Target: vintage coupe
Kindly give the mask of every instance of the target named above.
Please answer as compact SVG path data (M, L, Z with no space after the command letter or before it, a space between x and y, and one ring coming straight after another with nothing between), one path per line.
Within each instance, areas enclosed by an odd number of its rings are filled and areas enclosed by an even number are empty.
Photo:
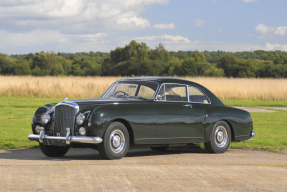
M214 94L204 87L194 82L181 79L164 77L134 77L121 79L112 84L101 98L66 101L58 103L48 104L38 108L33 117L32 124L32 131L34 132L27 137L31 140L39 142L41 151L46 155L50 157L61 156L65 155L70 147L91 148L97 149L102 157L106 159L118 159L125 156L130 146L136 146L140 145L150 147L155 150L164 150L171 146L202 142L204 143L206 150L212 153L223 153L229 148L230 142L247 141L254 140L250 138L255 136L252 119L250 115L247 111L225 106Z

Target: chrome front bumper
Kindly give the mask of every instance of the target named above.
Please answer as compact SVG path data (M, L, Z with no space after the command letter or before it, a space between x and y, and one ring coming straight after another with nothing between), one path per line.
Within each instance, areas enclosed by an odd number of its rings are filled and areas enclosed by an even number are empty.
M102 138L98 137L94 137L78 136L70 136L70 128L66 128L67 131L66 136L67 137L49 136L45 135L45 129L42 127L40 127L40 134L32 134L28 135L28 139L32 141L37 141L40 143L44 143L44 141L48 143L53 143L53 141L64 141L66 145L70 145L72 143L77 143L94 144L98 144L102 142Z

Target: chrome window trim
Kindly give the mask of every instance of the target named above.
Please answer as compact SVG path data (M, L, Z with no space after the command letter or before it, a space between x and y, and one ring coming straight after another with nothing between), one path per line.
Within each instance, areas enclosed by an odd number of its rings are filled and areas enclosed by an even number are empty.
M148 100L154 100L157 92L158 92L159 88L159 83L155 81L147 80L148 81L142 80L137 80L133 81L127 80L125 81L136 82L150 82L158 84L157 85L157 87L154 93L152 98L145 98ZM122 81L117 81L113 83L107 90L103 96L103 98L106 97L106 93L108 93L108 91L112 88L114 84L119 84L117 83Z
M162 86L166 84L171 84L182 85L186 87L187 94L188 98L188 101L168 101L166 100L166 96L165 94L165 99L163 100L158 100L155 98L154 97L154 101L163 102L184 102L193 103L204 104L208 104L210 105L212 103L210 99L205 93L205 92L198 88L190 85L185 84L171 83L162 83L157 93L158 95L158 93L161 89ZM201 92L209 99L210 103L194 102L190 101L189 98L189 94L188 87L192 87L200 91ZM164 94L165 92L165 86L164 88Z
M110 87L106 90L102 97L103 99L105 97L107 92L113 87L116 82L112 83Z
M193 86L188 85L187 88L188 90L188 87L192 87L198 90L204 94L208 99L210 102L210 103L194 102L190 102L192 103L196 103L205 104L211 104L212 103L210 99L205 92L198 88ZM189 91L188 92L189 94Z

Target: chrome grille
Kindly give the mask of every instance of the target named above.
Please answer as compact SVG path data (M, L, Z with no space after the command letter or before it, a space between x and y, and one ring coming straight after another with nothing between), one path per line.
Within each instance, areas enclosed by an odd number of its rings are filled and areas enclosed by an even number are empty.
M55 109L55 115L54 132L54 136L66 136L66 128L70 128L71 132L72 133L74 129L75 115L75 108L71 106L65 105L57 105Z

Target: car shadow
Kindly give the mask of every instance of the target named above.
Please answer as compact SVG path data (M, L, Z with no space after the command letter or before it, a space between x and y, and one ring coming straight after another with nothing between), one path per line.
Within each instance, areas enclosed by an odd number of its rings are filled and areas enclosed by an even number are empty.
M0 151L0 159L7 160L11 159L12 160L37 160L50 161L48 160L55 161L62 161L83 160L105 160L100 155L98 151L93 149L73 149L75 148L70 149L66 155L61 157L48 157L43 154L39 148L33 148L31 149L24 149L8 150L4 150ZM138 157L153 156L174 155L181 154L200 153L201 154L210 154L204 149L197 148L195 149L175 149L171 148L163 151L155 150L153 150L149 148L133 148L128 151L128 152L124 158Z

